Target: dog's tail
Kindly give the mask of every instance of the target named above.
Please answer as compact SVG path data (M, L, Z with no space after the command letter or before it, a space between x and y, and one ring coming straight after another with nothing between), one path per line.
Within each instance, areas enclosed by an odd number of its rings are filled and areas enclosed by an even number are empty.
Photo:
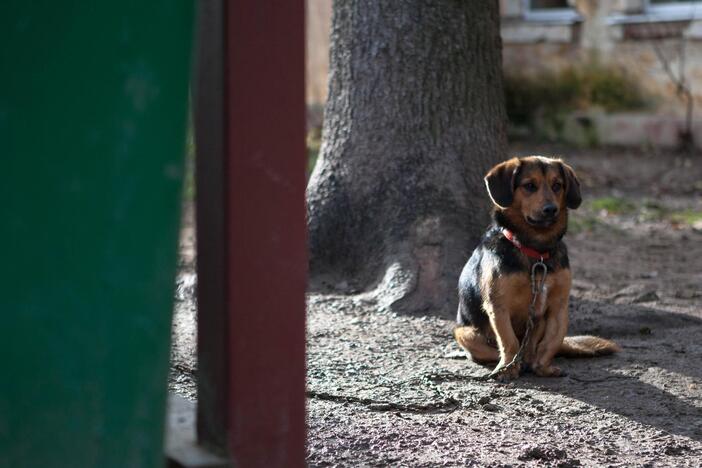
M621 351L621 347L613 341L599 337L587 335L567 337L566 336L557 354L561 356L572 357L592 357L608 355Z

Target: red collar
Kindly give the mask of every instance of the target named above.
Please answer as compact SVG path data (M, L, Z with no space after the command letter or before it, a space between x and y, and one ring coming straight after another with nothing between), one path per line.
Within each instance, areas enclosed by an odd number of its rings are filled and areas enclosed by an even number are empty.
M508 240L524 254L528 257L535 259L544 260L549 259L550 255L549 252L540 252L536 250L522 245L516 238L514 233L503 227L502 232L506 239Z

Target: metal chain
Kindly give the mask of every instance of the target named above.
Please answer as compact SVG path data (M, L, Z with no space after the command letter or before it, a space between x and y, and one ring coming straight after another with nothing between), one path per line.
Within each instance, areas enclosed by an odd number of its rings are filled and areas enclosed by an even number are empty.
M544 294L544 287L548 270L546 265L543 261L543 257L534 263L531 268L531 285L532 299L529 305L528 316L524 335L518 351L511 362L483 376L483 380L495 378L507 371L516 367L521 367L522 361L527 347L530 340L536 317L536 302L539 296ZM537 282L536 276L539 269L542 270L541 280Z

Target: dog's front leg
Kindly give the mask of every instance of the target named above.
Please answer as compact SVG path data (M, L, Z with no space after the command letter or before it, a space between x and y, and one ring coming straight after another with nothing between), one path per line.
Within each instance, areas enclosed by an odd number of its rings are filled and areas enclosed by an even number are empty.
M560 368L552 365L553 360L560 347L567 332L568 324L568 297L563 300L554 302L549 304L549 308L545 316L545 328L542 339L537 342L536 355L532 365L533 372L540 376L548 377L565 375Z
M524 356L524 362L528 367L528 368L533 370L534 366L536 363L536 359L538 347L544 336L546 328L545 317L537 317L535 320L533 329Z
M504 310L497 310L489 304L483 304L488 314L492 328L495 334L500 356L500 360L495 369L496 370L509 364L517 353L519 349L519 342L515 334L512 324L509 312ZM506 381L514 379L519 376L519 366L498 374L497 379L501 381Z

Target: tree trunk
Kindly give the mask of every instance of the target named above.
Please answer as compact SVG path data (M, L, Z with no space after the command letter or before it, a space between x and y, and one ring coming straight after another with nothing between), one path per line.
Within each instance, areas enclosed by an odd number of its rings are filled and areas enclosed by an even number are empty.
M502 86L498 1L464 0L443 1L407 0L388 2L373 0L337 0L334 4L331 38L329 93L324 119L322 151L307 188L311 283L312 290L364 291L378 300L380 306L399 312L455 316L457 277L488 222L489 206L482 179L488 168L506 156L505 115Z

